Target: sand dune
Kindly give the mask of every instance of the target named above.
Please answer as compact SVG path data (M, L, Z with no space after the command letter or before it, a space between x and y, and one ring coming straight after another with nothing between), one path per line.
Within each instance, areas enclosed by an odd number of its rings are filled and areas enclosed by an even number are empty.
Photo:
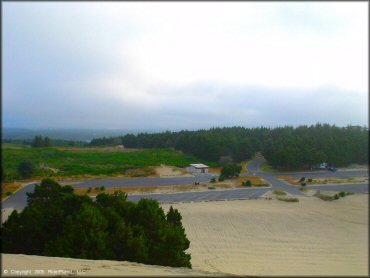
M300 198L300 203L288 203L275 200L256 200L175 204L183 216L183 222L191 243L190 251L194 269L241 275L368 275L368 195L357 195L346 197L332 202L326 202L313 197Z
M139 264L128 262L106 261L98 261L18 255L3 255L3 270L74 270L77 274L110 276L115 275L156 275L163 276L220 274L227 275L233 274L242 275L291 275L295 276L310 275L368 275L368 195L352 195L329 203L313 197L302 197L298 203L288 203L276 200L247 200L174 204L183 216L183 223L191 243L189 251L192 256L193 270ZM167 211L170 205L164 204L163 208ZM53 275L65 275L61 273Z
M72 276L76 275L85 276L171 276L205 276L210 275L210 273L184 268L177 268L158 266L146 265L137 263L121 261L97 260L72 259L66 258L34 256L26 255L2 254L2 276Z

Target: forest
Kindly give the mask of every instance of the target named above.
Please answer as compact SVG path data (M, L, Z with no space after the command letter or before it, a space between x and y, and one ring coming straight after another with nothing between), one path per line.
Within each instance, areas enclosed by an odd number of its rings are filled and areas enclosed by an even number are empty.
M288 126L274 128L260 127L255 128L235 127L212 128L193 131L184 130L176 132L146 133L132 134L116 137L92 139L90 146L100 146L121 143L127 148L172 148L197 157L201 159L217 162L224 156L231 156L234 163L249 159L257 152L261 153L272 166L279 169L307 169L321 162L326 162L331 166L346 166L353 163L368 164L368 139L369 131L367 127L354 126L340 127L333 125L318 123L310 126L304 125L296 127Z
M44 179L31 193L27 193L27 205L22 212L13 211L1 228L2 240L2 253L36 255L59 257L79 258L83 259L131 261L141 263L167 266L191 268L191 256L184 251L189 248L190 244L181 221L182 217L180 213L171 207L166 215L156 200L148 199L142 199L137 203L126 201L127 195L121 191L110 194L100 193L94 202L88 195L80 196L75 194L71 186L62 186L50 179Z

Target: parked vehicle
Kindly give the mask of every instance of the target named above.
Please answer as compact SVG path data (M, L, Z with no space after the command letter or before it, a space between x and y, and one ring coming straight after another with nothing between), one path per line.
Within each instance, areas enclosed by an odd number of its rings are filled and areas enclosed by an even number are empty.
M337 170L337 168L333 167L329 167L328 170L334 172L338 171Z

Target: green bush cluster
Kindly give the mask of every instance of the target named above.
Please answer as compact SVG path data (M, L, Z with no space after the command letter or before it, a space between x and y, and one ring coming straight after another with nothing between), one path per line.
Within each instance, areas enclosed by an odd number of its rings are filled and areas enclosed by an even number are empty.
M280 189L277 189L273 190L273 193L277 195L286 195L286 192L284 190Z
M277 197L277 200L288 202L299 202L299 199L294 197L279 197L281 196Z
M352 195L355 193L349 192L344 192L342 191L334 195L334 199L337 199L342 198L348 195Z
M246 180L248 181L242 182L242 186L244 186L251 187L252 185L251 181L250 180Z
M1 228L3 248L2 253L37 255L89 259L121 260L130 261L148 264L191 268L191 256L184 251L189 248L190 243L186 236L182 221L181 213L171 207L166 215L156 200L142 199L137 203L129 202L125 193L119 192L112 194L100 193L94 201L87 196L74 195L72 186L61 186L56 182L50 179L44 179L40 185L36 186L33 192L27 194L27 205L22 212L13 211Z
M347 195L352 195L355 193L349 192L344 192L342 191L338 193L333 195L333 196L325 194L317 193L313 195L323 200L328 201L337 200L342 197L349 196Z
M238 177L241 171L242 167L243 166L233 163L232 164L228 164L226 165L222 168L220 177L223 176L221 177L227 178Z

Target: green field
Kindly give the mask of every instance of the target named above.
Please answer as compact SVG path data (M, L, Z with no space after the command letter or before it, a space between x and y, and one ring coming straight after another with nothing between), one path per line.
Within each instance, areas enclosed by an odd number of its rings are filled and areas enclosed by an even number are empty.
M8 145L2 147L3 156L2 159L2 165L4 173L5 181L17 180L21 178L18 173L17 168L20 163L25 160L29 161L35 166L36 170L34 177L47 177L45 176L67 177L89 175L96 176L101 175L105 176L123 174L129 169L144 168L150 166L157 166L164 164L172 166L183 167L187 166L191 163L205 163L211 166L215 164L202 160L198 159L193 156L183 154L174 150L168 149L150 149L127 152L117 151L92 150L87 151L82 149L65 149L53 147L45 148L13 147ZM46 164L47 166L58 170L57 174L47 169L40 169L40 164Z

